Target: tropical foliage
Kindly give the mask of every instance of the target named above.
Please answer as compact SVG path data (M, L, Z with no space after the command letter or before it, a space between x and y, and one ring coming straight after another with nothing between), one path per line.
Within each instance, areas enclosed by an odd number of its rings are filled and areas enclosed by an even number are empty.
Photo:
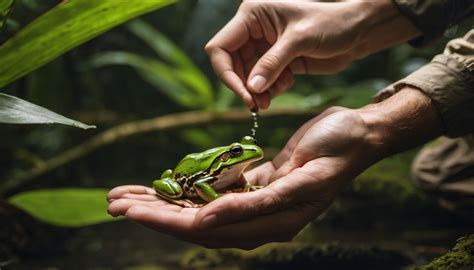
M77 0L62 3L53 8L25 27L0 46L0 87L4 87L73 48L116 26L133 18L175 2L175 0L151 0L113 1ZM32 191L18 194L8 200L15 205L44 221L63 226L80 226L104 221L112 219L105 212L105 190L87 189ZM56 123L78 127L85 129L96 127L72 120L42 107L16 97L0 93L0 123L33 124L51 124ZM0 30L6 20L14 1L0 1Z

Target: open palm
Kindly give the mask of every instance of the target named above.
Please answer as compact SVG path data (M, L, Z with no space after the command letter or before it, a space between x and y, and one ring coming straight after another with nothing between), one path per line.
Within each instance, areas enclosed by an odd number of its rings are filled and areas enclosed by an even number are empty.
M173 235L181 239L208 247L236 247L248 249L270 242L290 240L307 224L326 210L342 187L377 159L371 154L366 141L367 128L356 111L339 108L333 108L310 120L295 133L284 148L274 159L259 166L245 174L246 179L253 184L264 185L266 187L253 192L228 194L200 208L185 208L167 202L158 198L153 189L141 186L126 186L118 187L110 191L108 198L110 202L109 213L114 216L123 215L155 230Z

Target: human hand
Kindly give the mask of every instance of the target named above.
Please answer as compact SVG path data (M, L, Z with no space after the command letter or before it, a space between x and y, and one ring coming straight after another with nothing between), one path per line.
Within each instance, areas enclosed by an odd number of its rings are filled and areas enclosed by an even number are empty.
M324 211L330 204L341 187L351 179L375 157L370 156L364 135L367 131L357 114L351 110L336 108L324 113L304 125L290 140L287 145L275 159L262 165L247 173L246 178L254 184L267 186L254 192L228 194L210 203L202 208L186 208L166 202L157 197L153 189L141 186L124 186L113 189L109 194L109 213L115 216L124 215L128 218L158 231L173 235L181 239L208 247L235 247L250 249L269 242L290 240L308 223ZM363 152L368 158L361 159L355 152ZM206 222L203 218L210 216Z
M294 134L285 147L274 159L248 172L245 176L249 182L266 187L253 192L228 194L200 208L184 208L159 199L153 189L141 186L124 186L113 189L109 194L109 213L114 216L123 215L154 230L174 235L180 239L212 248L237 247L245 249L251 249L270 242L287 241L291 239L307 224L322 213L331 203L342 188L357 175L372 164L386 156L423 143L441 134L442 130L440 118L429 98L416 89L408 88L379 104L370 105L358 110L335 108L327 110L304 125Z
M205 48L216 73L227 86L243 99L248 107L268 108L271 99L289 88L293 83L293 74L333 74L346 68L354 59L358 59L376 51L410 39L418 34L417 30L404 18L399 14L397 9L390 0L379 1L345 1L326 3L315 1L244 1L233 19L209 41Z

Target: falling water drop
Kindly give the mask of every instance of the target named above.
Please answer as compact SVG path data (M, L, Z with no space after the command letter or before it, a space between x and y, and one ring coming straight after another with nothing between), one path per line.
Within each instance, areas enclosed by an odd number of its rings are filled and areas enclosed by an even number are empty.
M253 120L253 127L251 129L251 135L254 139L255 138L257 129L259 127L258 124L258 109L253 109L252 108L251 113Z

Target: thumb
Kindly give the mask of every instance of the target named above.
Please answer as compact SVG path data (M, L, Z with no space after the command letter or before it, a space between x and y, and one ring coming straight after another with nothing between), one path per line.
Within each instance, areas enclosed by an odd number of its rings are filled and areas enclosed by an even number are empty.
M248 77L247 87L250 92L257 94L262 93L277 80L283 71L297 55L294 43L290 41L290 39L282 37L259 59L252 69Z
M201 208L196 215L195 224L199 229L206 229L247 219L267 214L274 212L283 207L282 197L267 187L252 192L244 193L234 193L228 194L219 199L215 200Z

